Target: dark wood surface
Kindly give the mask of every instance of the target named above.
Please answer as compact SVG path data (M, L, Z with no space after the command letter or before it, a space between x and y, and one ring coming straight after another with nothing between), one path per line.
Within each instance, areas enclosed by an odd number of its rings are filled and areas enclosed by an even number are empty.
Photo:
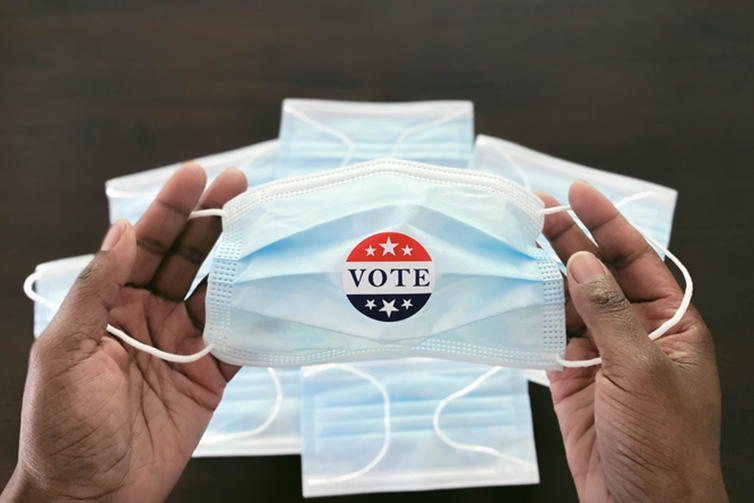
M41 2L25 0L0 0L0 435L0 486L11 474L16 458L22 392L32 334L32 303L22 295L22 280L41 262L96 250L107 226L105 179L276 137L282 98L305 97L373 101L469 99L475 102L477 131L511 140L566 159L668 185L680 191L671 248L688 265L695 282L695 302L715 334L723 393L723 469L733 501L754 501L753 286L754 204L754 2L704 1L467 0L289 1L268 2L172 0ZM300 499L300 460L297 456L192 460L169 501L291 501ZM531 394L541 478L539 486L444 491L419 495L442 501L576 501L548 391L533 384ZM337 501L410 501L416 494L349 496Z

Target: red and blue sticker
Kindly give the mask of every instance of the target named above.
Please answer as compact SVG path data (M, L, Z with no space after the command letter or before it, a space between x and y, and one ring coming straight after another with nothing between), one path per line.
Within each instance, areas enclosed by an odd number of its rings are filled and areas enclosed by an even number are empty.
M401 321L414 315L426 304L434 288L435 280L435 270L430 255L418 241L404 234L392 232L373 234L361 242L352 250L346 261L343 273L343 283L345 292L350 302L359 312L375 320L385 322Z

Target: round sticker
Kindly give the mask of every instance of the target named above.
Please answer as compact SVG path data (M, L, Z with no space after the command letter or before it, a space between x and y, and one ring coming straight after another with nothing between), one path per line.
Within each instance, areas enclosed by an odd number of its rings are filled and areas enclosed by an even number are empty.
M428 253L418 241L404 234L392 232L375 234L365 239L354 248L348 257L343 272L343 283L345 292L352 305L361 313L375 320L389 322L404 320L416 314L427 302L434 288L435 276L434 266Z

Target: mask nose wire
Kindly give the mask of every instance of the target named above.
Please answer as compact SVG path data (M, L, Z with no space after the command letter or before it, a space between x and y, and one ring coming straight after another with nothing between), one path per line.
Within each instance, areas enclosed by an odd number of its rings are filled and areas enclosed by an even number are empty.
M390 399L387 391L383 384L379 382L376 378L352 366L343 364L328 364L304 370L304 377L312 376L324 371L332 369L340 369L354 374L372 383L380 392L382 396L384 404L384 421L385 437L382 448L375 458L362 468L353 472L338 476L316 477L307 477L307 483L311 485L329 484L342 482L354 479L370 471L383 459L387 452L390 444L391 431L390 420Z
M344 167L349 163L354 153L355 148L355 144L348 136L337 130L325 125L301 112L292 107L288 106L285 110L295 117L311 126L335 137L343 142L347 148L347 153L339 167Z
M647 233L634 226L651 245L658 249L676 265L682 274L685 284L685 290L680 304L673 316L648 335L649 338L654 341L664 335L683 318L689 307L693 293L693 281L688 270L678 258ZM578 368L594 366L602 363L602 359L598 357L593 359L572 361L566 360L556 354L556 361L564 367L571 367ZM570 205L564 205L540 210L541 215L547 215L571 210Z
M469 113L468 109L463 109L451 113L438 119L414 126L407 129L401 134L395 142L391 150L390 157L392 158L396 156L399 148L405 139L411 135L426 129L432 128L444 124Z
M535 468L536 464L507 455L491 447L461 443L448 438L446 434L442 431L439 424L440 416L444 408L451 402L466 395L475 389L485 381L501 370L503 367L494 367L486 372L469 385L453 393L442 400L438 405L434 413L433 420L434 431L441 440L449 446L456 449L477 452L483 452L505 460L524 465L528 467Z

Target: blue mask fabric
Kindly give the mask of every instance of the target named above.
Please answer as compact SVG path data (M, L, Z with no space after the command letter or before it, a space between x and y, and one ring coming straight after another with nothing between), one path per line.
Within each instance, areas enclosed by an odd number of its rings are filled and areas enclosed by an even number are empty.
M523 368L560 369L556 359L565 349L563 280L555 262L534 244L543 226L542 201L518 185L496 175L387 159L267 184L236 197L224 206L224 240L213 260L207 297L207 321L204 337L215 356L229 363L256 366L296 366L337 361L414 356L433 357Z
M245 367L241 369L225 388L223 398L195 452L194 457L221 456L249 456L294 454L300 452L300 372L298 368L270 369ZM34 302L34 335L37 339L47 326L82 271L93 259L95 255L85 255L39 264L23 285L25 292Z
M106 182L106 193L108 200L110 223L122 218L134 225L147 209L165 183L183 163L176 164L111 179ZM271 140L238 149L194 159L207 173L208 185L224 170L233 166L245 173L250 187L276 179L275 175L278 170L276 159L278 147L278 140Z
M543 190L563 204L567 204L569 187L577 180L585 180L605 195L637 229L653 238L665 248L669 244L674 211L677 197L677 191L660 185L626 176L586 167L541 153L501 139L478 135L470 168L504 176L519 183L531 191ZM555 256L550 245L543 236L538 241L541 247ZM576 219L583 231L589 236L588 230Z
M299 420L300 416L300 368L265 369L261 368L243 367L225 387L222 401L214 412L208 427L194 453L193 457L252 456L298 454L301 446Z
M381 492L405 491L539 483L527 385L522 371L474 364L419 358L368 361L307 367L302 370L303 403L302 408L302 488L305 497Z
M448 101L397 103L368 103L299 99L285 99L280 130L278 160L288 174L300 175L382 158L396 158L451 167L467 167L473 146L473 103L466 101Z
M50 322L57 311L79 275L95 256L90 254L57 260L40 264L35 268L35 272L28 277L24 284L24 290L28 297L34 301L34 337L38 338Z

